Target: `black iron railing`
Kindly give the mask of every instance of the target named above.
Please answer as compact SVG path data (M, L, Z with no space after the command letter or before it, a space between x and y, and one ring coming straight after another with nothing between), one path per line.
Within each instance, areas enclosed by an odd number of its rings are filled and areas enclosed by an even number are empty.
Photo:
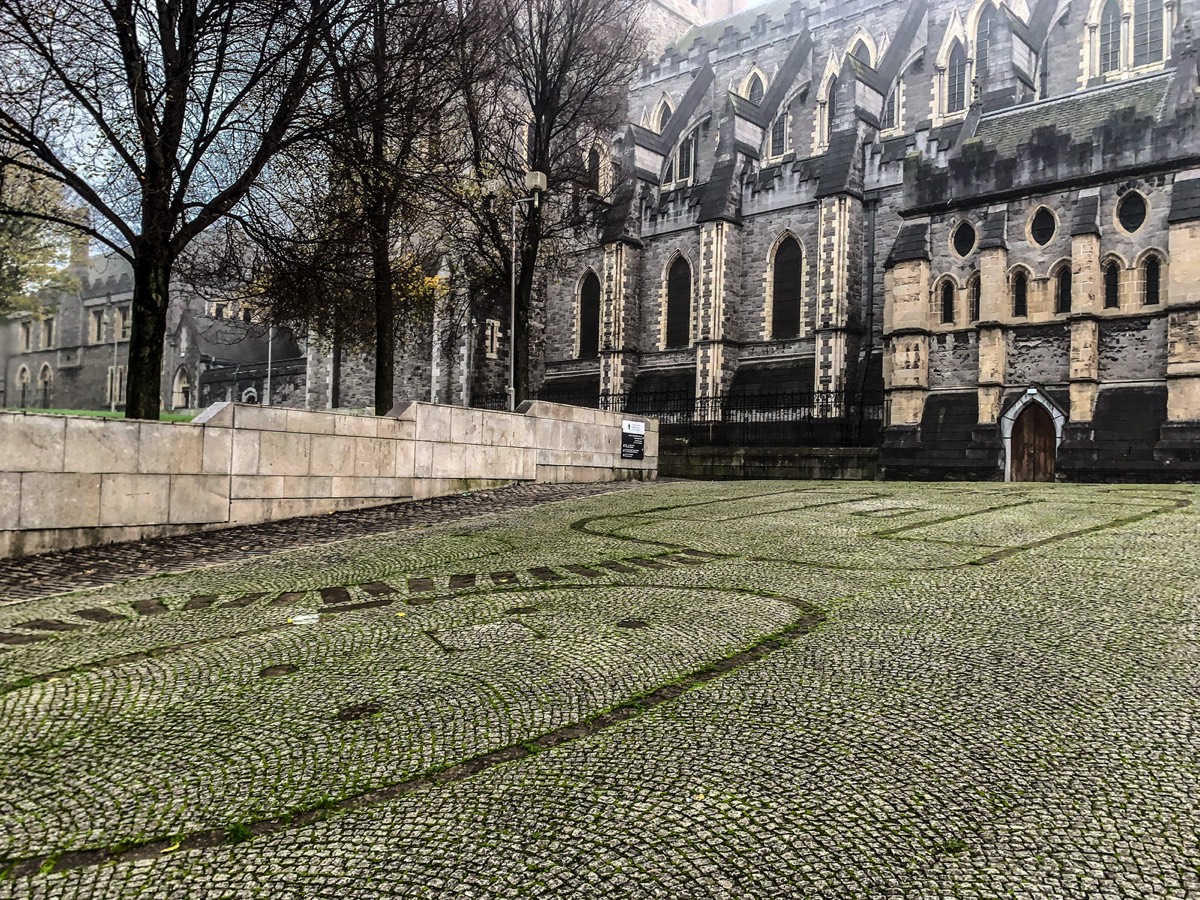
M535 399L658 418L663 440L718 446L871 446L878 442L884 418L884 401L882 395L843 391L821 391L739 394L696 397L685 391L634 392L615 394L596 392L556 392L548 389L538 394ZM472 405L480 408L505 409L507 400L503 394L478 397Z

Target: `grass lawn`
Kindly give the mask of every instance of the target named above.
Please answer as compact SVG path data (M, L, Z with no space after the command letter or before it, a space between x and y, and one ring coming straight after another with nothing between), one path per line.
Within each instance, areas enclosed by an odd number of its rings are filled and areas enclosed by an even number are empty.
M11 412L22 412L36 414L97 417L108 418L124 418L124 412L119 411L113 412L106 410L81 410L30 408L17 408L5 411ZM197 416L198 412L170 412L164 411L160 413L159 420L169 422L189 422Z

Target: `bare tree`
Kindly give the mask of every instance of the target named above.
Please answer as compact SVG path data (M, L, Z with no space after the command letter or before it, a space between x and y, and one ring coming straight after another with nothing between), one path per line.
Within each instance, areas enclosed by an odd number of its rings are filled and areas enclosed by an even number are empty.
M460 245L473 276L500 296L513 276L509 241L511 201L523 195L526 171L540 171L547 175L548 201L528 209L520 227L517 263L517 314L511 339L516 355L515 378L517 400L527 397L530 384L529 322L532 292L539 266L568 246L591 221L589 204L578 202L580 193L597 187L609 140L622 121L627 90L642 55L645 41L639 23L642 0L487 0L494 4L494 34L483 33L463 44L458 59L466 137L469 142L474 183L464 182L453 201L460 217L470 225L455 231L464 238ZM489 202L480 197L478 185L499 178L506 187Z
M233 238L247 238L254 246L248 253L224 250L213 262L250 259L248 270L225 282L239 281L263 315L311 329L341 347L373 352L375 360L374 406L379 415L393 407L397 333L415 317L427 312L432 292L425 278L435 272L444 221L436 202L463 164L454 111L459 90L453 63L457 49L479 22L472 0L363 0L356 26L331 41L327 102L335 125L277 159L265 179L271 190L267 202L246 204L233 215L239 225Z
M306 108L306 100L329 69L324 47L347 28L353 10L347 0L0 0L0 167L25 171L58 183L94 211L88 224L17 204L0 212L50 220L78 229L128 259L134 270L133 324L130 349L127 416L157 419L160 407L160 380L171 271L179 255L195 238L245 200L274 156L325 125L319 103Z

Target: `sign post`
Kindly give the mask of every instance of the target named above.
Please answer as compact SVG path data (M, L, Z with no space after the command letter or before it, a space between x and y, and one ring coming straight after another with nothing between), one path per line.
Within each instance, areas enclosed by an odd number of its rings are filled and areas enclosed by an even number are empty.
M621 434L621 460L644 460L645 435L646 423L629 420L623 420Z

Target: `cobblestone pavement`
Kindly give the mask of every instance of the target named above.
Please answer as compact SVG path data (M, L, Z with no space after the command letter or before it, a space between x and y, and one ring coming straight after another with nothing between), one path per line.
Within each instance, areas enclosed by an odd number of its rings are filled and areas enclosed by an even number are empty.
M185 897L833 897L1200 898L1200 491L1189 487L775 483L663 484L271 553L0 606L0 898Z

